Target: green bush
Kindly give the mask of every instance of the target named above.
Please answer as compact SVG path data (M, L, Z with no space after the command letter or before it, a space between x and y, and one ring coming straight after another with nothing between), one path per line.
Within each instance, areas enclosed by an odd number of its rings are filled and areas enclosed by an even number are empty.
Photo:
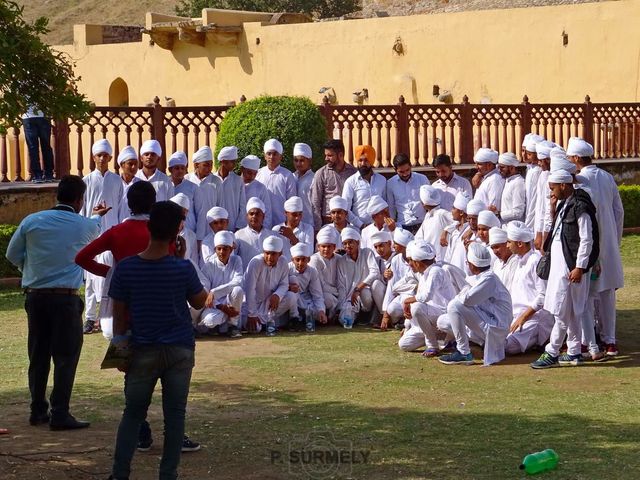
M624 209L624 228L636 227L640 227L640 186L636 185L620 185L619 190Z
M313 154L312 170L316 169L324 165L324 153L321 146L326 140L326 123L317 106L309 99L305 97L271 96L262 96L238 105L230 109L221 123L216 145L216 155L223 146L235 145L238 149L239 160L251 153L263 159L263 147L265 142L271 138L276 138L282 143L284 148L282 165L294 172L292 154L294 144L300 142L306 143L311 147Z
M10 240L17 227L16 225L0 225L0 278L20 277L21 275L18 269L11 264L6 258L5 254Z

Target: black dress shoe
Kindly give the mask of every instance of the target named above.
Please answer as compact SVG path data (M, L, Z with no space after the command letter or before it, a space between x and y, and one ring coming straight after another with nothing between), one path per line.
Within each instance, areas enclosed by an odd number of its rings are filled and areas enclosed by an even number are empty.
M34 414L32 413L29 418L29 421L30 425L35 426L43 424L49 423L50 419L50 417L48 413L38 414Z
M50 430L54 431L69 430L86 428L90 426L90 422L76 420L73 416L69 415L66 419L60 422L50 421Z

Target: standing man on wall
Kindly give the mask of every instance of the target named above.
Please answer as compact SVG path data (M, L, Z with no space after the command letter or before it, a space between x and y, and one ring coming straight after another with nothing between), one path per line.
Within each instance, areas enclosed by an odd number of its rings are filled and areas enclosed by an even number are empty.
M53 182L53 152L50 145L51 127L50 121L41 111L37 110L30 106L27 111L22 117L22 121L30 160L30 169L32 176L32 183L36 183ZM44 165L44 174L40 161L40 150L42 150L43 161Z

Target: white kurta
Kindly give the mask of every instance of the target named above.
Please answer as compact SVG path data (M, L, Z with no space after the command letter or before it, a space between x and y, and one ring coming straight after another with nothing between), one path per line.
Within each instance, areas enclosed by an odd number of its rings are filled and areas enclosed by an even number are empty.
M298 272L294 264L290 261L289 266L289 282L297 284L299 288L298 297L298 307L306 310L310 309L315 312L324 312L326 308L324 301L323 291L321 286L319 272L312 266L308 264L303 273Z
M281 256L274 267L270 267L265 263L263 255L259 254L250 260L246 269L244 281L247 315L249 317L258 317L262 323L266 324L270 297L275 293L280 299L280 304L276 312L277 316L297 306L297 296L289 291L289 269L287 261Z
M303 212L302 221L309 224L313 225L314 223L313 211L311 201L311 187L314 177L314 172L309 168L302 177L299 176L299 172L295 171L293 174L296 181L296 187L298 196L302 199L303 205Z
M550 171L547 170L541 171L538 177L537 194L536 193L537 203L534 219L534 233L542 233L549 232L552 220L551 217L551 205L550 194L551 194L548 183L548 178L550 174Z
M516 174L509 177L505 180L504 188L502 193L500 211L500 217L504 225L512 220L524 221L526 212L526 200L525 181L520 174Z
M390 231L386 223L384 224L382 229L380 230L374 225L376 224L371 223L361 231L361 239L360 244L361 248L368 248L375 253L374 245L371 240L373 234L380 231L384 231L389 232L393 237L393 232Z
M147 181L151 183L156 191L156 202L164 201L168 201L175 193L173 184L168 176L157 168L151 177L146 177L142 169L137 171L136 176L141 180Z
M216 255L215 250L214 234L211 230L201 242L199 260L199 264L202 268L206 262L210 261L211 257Z
M422 224L416 233L415 238L417 239L421 239L429 243L434 247L436 254L436 260L440 261L444 260L447 248L440 245L440 238L444 229L453 222L453 220L450 212L439 207L437 207L427 212Z
M313 251L314 241L314 236L313 227L309 224L302 222L292 231L298 240L298 241L308 245L311 251ZM285 224L280 224L273 227L272 229L275 234L283 240L283 255L288 261L291 260L291 256L290 252L291 246L289 239L279 233L281 227L285 226Z
M105 231L114 226L120 223L119 214L122 203L127 203L124 193L126 185L120 176L116 174L105 175L103 185L102 199L111 209L102 218L102 231ZM133 180L138 180L135 176Z
M505 181L500 175L497 169L493 169L483 177L482 181L475 193L474 199L480 200L488 207L492 205L496 207L499 211L501 207L501 199Z
M284 223L286 220L284 209L284 202L291 197L297 195L296 180L291 171L279 165L276 169L272 171L266 166L259 169L255 180L263 184L269 193L272 219L272 224L277 224Z
M341 257L338 263L338 289L340 296L340 304L351 298L354 290L361 282L371 286L375 280L380 279L380 271L372 250L360 248L357 260L355 261L347 254Z
M511 292L511 287L513 283L513 279L519 263L519 259L517 255L512 254L507 260L508 261L504 262L496 257L496 258L492 266L493 271L507 289Z
M265 207L263 226L266 228L272 228L273 222L271 204L271 198L265 186L261 183L255 180L250 183L245 185L245 196L247 201L254 197L259 199L264 203ZM239 223L239 228L247 227L246 217L246 213L241 219Z
M221 193L221 182L218 176L211 174L201 180L195 193L194 200L195 205L196 223L197 223L196 232L197 239L201 242L210 230L206 216L207 212L213 207L218 205Z
M121 181L123 186L123 196L118 213L118 224L127 219L131 217L131 213L130 209L128 205L128 201L127 196L129 188L134 184L141 180L137 177L133 177L133 179L127 184L121 177Z
M189 180L183 179L178 185L174 185L174 190L176 195L180 193L184 194L188 198L190 202L190 206L185 224L186 228L191 229L195 234L197 227L196 219L195 196L198 186Z
M512 301L510 293L495 274L490 269L475 276L473 285L459 293L456 297L463 305L475 308L481 312L490 324L504 329L508 329L512 320Z
M449 228L448 246L445 253L444 261L457 267L466 272L467 265L466 262L466 250L464 245L463 236L470 228L468 223L463 224L460 228L456 223L451 225L452 228Z
M382 307L383 307L383 311L386 311L391 301L400 294L406 294L413 293L417 287L417 278L402 255L394 255L391 260L390 268L393 274L393 276L388 280Z
M420 224L424 218L425 212L424 208L420 200L420 186L431 184L426 176L413 171L408 181L402 181L398 175L394 176L387 181L387 201L389 205L389 216L402 226L411 226Z
M274 235L272 231L263 227L259 233L248 226L238 230L235 234L236 250L236 254L242 259L243 265L246 269L251 259L257 255L262 254L263 250L262 245L264 240L269 236Z
M328 310L336 307L338 303L339 292L338 289L338 264L340 256L334 255L331 259L327 259L321 256L320 252L316 252L311 257L309 265L314 267L318 271L326 307Z
M243 179L233 172L230 172L224 180L220 175L215 175L220 181L220 186L218 192L218 206L226 209L229 215L228 219L229 223L228 229L233 232L241 226L246 226L246 203L244 183Z
M447 183L440 179L436 180L432 185L442 191L441 192L441 202L440 207L448 211L451 211L457 193L462 192L467 194L468 198L472 198L472 188L469 180L454 173L450 181Z
M234 287L241 287L243 282L243 268L242 261L237 255L231 254L226 265L224 264L215 256L209 259L203 266L201 270L203 275L207 282L204 286L206 290L211 291L214 296L214 304L226 303L226 298Z
M526 210L525 221L527 227L532 229L534 228L535 214L537 206L538 179L541 172L542 171L540 167L536 165L528 164L526 173L525 182Z
M189 259L196 269L199 270L200 266L200 259L195 232L185 227L180 231L179 236L185 239L186 249L184 259Z
M347 200L348 209L364 224L371 223L371 217L367 212L367 208L369 200L373 195L378 195L386 200L386 179L383 175L374 172L371 177L370 182L363 179L358 171L346 180L343 188L342 197Z

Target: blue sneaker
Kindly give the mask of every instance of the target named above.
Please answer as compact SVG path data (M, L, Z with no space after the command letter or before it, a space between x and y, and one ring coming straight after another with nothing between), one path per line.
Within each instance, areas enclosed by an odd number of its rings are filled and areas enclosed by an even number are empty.
M583 364L584 360L581 353L580 354L572 355L566 353L558 356L558 364L562 366L578 366Z
M542 369L555 367L559 366L558 360L558 356L552 356L545 351L537 360L530 364L530 367L534 369Z
M442 363L449 365L461 364L466 365L472 365L474 362L473 356L471 353L464 355L457 350L454 353L447 355L442 356L437 359Z

